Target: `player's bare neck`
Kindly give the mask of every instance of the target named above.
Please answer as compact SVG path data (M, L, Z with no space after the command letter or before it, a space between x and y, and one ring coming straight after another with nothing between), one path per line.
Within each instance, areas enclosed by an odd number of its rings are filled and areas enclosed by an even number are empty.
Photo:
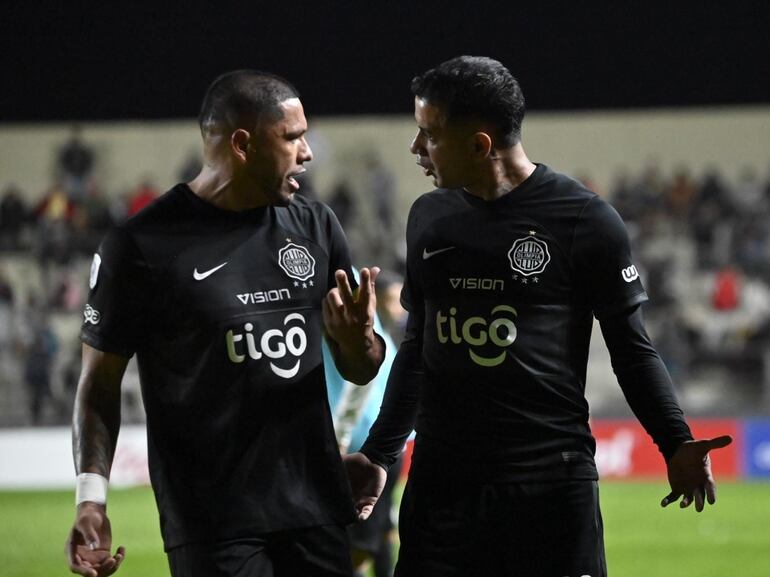
M478 182L465 188L468 192L488 202L496 200L510 193L515 194L515 189L533 173L536 167L527 157L522 145L519 143L508 149L494 152L490 159L487 170L482 174Z
M237 192L232 172L216 165L206 164L196 178L187 185L201 199L223 210L239 211L252 207L246 207Z

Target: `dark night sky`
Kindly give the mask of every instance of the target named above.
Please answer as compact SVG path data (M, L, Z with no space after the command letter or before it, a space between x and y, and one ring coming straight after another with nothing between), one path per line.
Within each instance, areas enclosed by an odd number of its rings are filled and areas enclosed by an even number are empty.
M766 1L705 3L700 7L673 0L657 8L655 3L607 3L534 1L521 8L517 2L354 1L198 3L173 4L159 1L145 9L138 2L105 0L100 4L43 1L4 3L0 24L0 122L194 117L206 86L218 73L235 68L262 68L286 76L299 87L308 114L410 113L412 106L408 85L412 75L460 53L490 55L504 62L521 81L530 109L546 110L770 103L770 3Z

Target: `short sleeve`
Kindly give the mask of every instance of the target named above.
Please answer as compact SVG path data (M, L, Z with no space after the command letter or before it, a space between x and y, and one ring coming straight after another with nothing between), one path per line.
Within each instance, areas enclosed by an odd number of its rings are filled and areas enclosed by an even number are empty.
M133 355L141 342L149 295L150 278L148 266L127 232L120 227L109 232L102 242L93 260L89 280L90 291L84 310L84 318L81 330L81 340L96 349L129 357Z
M419 253L416 253L416 244L420 233L418 229L419 223L419 215L423 209L419 198L412 206L407 220L406 237L407 249L406 272L400 298L402 307L409 312L421 318L424 316L424 299L417 275L418 268L421 262Z
M586 204L577 222L572 250L574 268L577 279L576 287L582 298L592 309L596 317L601 319L647 300L648 298L632 259L627 230L621 218L612 206L598 197L594 197Z
M357 278L353 272L349 246L346 237L338 220L332 210L326 207L324 213L327 220L326 225L326 232L328 236L329 258L329 268L327 282L327 291L336 286L335 271L341 269L347 272L351 288L354 290L358 287Z

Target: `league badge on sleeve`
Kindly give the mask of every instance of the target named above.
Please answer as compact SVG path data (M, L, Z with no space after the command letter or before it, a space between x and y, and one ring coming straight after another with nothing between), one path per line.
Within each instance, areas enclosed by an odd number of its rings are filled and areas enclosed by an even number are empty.
M101 315L99 311L95 309L89 304L87 303L83 312L84 318L84 324L88 324L97 325L101 319Z
M94 289L97 283L101 260L99 253L94 253L93 260L91 265L89 281L89 287L92 291Z
M542 273L545 269L551 258L546 242L540 239L536 238L534 231L530 231L530 235L526 237L515 240L511 248L508 253L508 257L513 270L526 277L532 275Z
M278 257L279 264L283 271L291 278L301 281L306 281L315 275L315 260L306 248L290 242L279 250Z

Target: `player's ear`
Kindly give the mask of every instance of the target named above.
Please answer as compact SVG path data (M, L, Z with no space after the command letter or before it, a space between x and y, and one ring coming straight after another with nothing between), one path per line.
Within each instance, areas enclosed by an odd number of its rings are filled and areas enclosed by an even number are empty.
M232 132L230 139L230 148L232 153L241 163L245 163L248 152L248 146L250 139L250 134L247 130L240 128Z
M474 133L472 138L473 154L479 158L487 158L493 151L493 144L492 139L488 133L481 131Z

